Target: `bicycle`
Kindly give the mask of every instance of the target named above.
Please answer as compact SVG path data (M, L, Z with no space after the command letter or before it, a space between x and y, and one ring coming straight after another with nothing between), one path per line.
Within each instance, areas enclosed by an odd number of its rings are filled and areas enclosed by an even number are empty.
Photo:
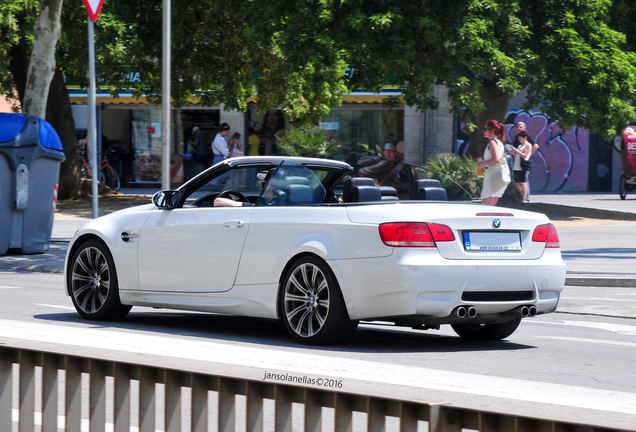
M116 171L112 167L109 163L105 156L99 164L98 177L98 181L116 191L119 191L121 185L119 177ZM82 155L82 161L81 174L86 177L91 178L92 176L88 162L86 160L85 155Z

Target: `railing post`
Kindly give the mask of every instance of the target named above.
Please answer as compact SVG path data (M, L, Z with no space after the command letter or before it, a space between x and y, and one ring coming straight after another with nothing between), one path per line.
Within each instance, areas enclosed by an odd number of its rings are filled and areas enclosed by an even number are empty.
M89 416L90 432L105 432L105 422L106 418L105 411L106 403L105 366L104 362L97 360L91 360L89 364L89 408Z
M317 391L309 389L305 389L305 432L321 432L322 428L322 416L321 393Z
M218 432L232 432L235 428L235 385L233 380L225 378L219 378L218 395Z
M251 382L247 382L246 399L246 428L247 432L263 432L263 398L262 385L259 383L249 381Z
M139 432L155 432L155 424L156 374L155 370L147 367L141 367L139 374Z
M12 430L12 417L13 365L13 357L14 351L6 349L0 348L0 430L4 431L8 431Z
M352 432L352 401L351 396L338 393L335 396L335 432Z
M20 432L25 431L34 431L35 390L35 354L30 351L20 350L19 355L20 375L19 392L19 428Z
M385 401L379 399L373 398L368 398L368 402L367 415L368 424L367 428L368 432L384 432L385 430L386 416L385 411Z
M130 432L130 419L131 411L130 407L131 403L130 384L131 379L130 372L130 366L123 364L116 364L114 370L114 432Z
M65 368L66 398L66 432L80 432L81 428L81 359L74 357L66 357Z
M433 405L430 407L429 424L429 432L461 432L462 428L460 414L457 410L441 406L442 405Z
M277 385L275 391L275 432L292 432L292 414L291 410L292 404L291 393L291 389L285 386Z
M191 426L193 432L208 432L208 394L209 389L208 382L209 378L205 376L194 374L191 375Z
M181 374L178 372L170 370L165 370L165 428L166 432L181 432Z
M42 403L42 432L57 432L58 428L57 420L58 414L58 365L59 357L56 355L43 353L42 370L42 394L43 398Z
M417 427L418 421L417 414L418 408L416 405L405 402L400 403L400 432L417 432Z

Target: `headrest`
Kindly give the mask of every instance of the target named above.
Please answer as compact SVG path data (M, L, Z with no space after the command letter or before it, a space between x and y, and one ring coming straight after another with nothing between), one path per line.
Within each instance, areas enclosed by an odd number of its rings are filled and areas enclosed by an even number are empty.
M285 179L286 183L292 185L290 184L310 185L309 179L305 177L299 176L290 176Z
M312 188L308 185L300 184L290 184L289 189L288 202L291 204L313 204L313 192Z
M396 189L396 188L389 186L379 186L380 188L381 193L382 197L390 197L388 196L398 197L398 193Z
M443 201L447 201L447 193L445 189L440 187L424 187L419 189L417 200L428 200Z
M351 202L352 200L351 198L352 188L356 186L375 186L375 182L372 178L358 177L350 178L345 181L343 188L343 194L342 198L344 202Z
M351 193L351 202L359 202L378 201L382 200L381 192L379 187L375 186L353 186Z
M411 185L409 196L409 200L417 200L419 195L419 189L427 187L441 187L439 180L433 179L419 179L414 181Z

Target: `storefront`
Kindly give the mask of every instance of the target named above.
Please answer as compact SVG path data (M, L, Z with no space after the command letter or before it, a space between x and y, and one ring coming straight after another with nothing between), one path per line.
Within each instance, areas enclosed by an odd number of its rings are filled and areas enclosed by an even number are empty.
M98 131L104 154L119 173L123 183L129 186L161 183L162 147L161 106L148 104L145 98L134 99L131 94L123 94L118 98L113 98L105 92L99 92L97 99ZM392 109L385 108L382 103L388 97L396 94L387 92L382 94L356 93L344 96L342 106L333 108L320 124L323 128L330 131L333 138L339 142L340 146L332 158L345 161L356 167L362 158L381 155L388 150L397 158L402 159L404 155L405 127L405 108L403 103ZM230 136L236 132L240 133L245 155L249 153L248 138L252 129L259 138L258 155L279 154L276 145L276 133L290 125L281 110L272 110L259 114L255 103L249 103L246 112L224 111L222 106L208 107L192 105L172 110L171 165L171 184L180 184L192 178L198 171L192 147L187 144L193 139L193 127L198 126L206 135L208 142L212 141L220 123L227 122L232 128ZM69 88L77 127L86 128L86 93L79 89Z

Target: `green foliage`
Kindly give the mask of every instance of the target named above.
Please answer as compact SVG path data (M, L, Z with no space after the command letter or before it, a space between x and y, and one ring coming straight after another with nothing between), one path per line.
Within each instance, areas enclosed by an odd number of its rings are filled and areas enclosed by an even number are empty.
M476 164L475 160L469 157L463 157L456 154L446 153L441 153L430 157L423 169L428 171L441 173L454 181L467 191L474 197L478 197L481 191L483 183L483 177L476 177Z
M329 157L335 152L339 145L336 141L329 138L329 132L317 126L309 125L311 126L302 126L298 127L292 126L286 131L282 130L277 133L278 142L277 147L285 155L300 157Z
M636 4L630 0L528 0L435 0L421 1L387 0L372 2L360 0L285 0L224 2L205 0L198 2L172 2L172 95L176 107L189 103L193 97L204 106L223 103L225 108L244 110L249 99L257 93L259 111L280 108L299 124L316 124L351 90L380 91L390 78L407 103L422 110L439 107L434 85L445 85L454 112L470 132L477 115L484 110L484 83L495 83L488 91L512 95L528 88L527 110L539 108L565 128L574 124L610 137L636 116L632 103L636 87L636 31L633 26ZM95 26L98 81L109 84L112 95L132 87L137 95L147 95L151 102L161 101L161 0L108 0ZM13 48L24 45L30 53L30 37L39 3L35 0L5 0L0 3L0 57L7 60L0 67L0 81L3 93L12 92L15 81L7 66L15 55ZM58 46L57 57L64 74L85 80L87 73L87 14L82 2L64 2L62 22L63 34ZM131 71L139 72L143 82L129 83L126 76Z

